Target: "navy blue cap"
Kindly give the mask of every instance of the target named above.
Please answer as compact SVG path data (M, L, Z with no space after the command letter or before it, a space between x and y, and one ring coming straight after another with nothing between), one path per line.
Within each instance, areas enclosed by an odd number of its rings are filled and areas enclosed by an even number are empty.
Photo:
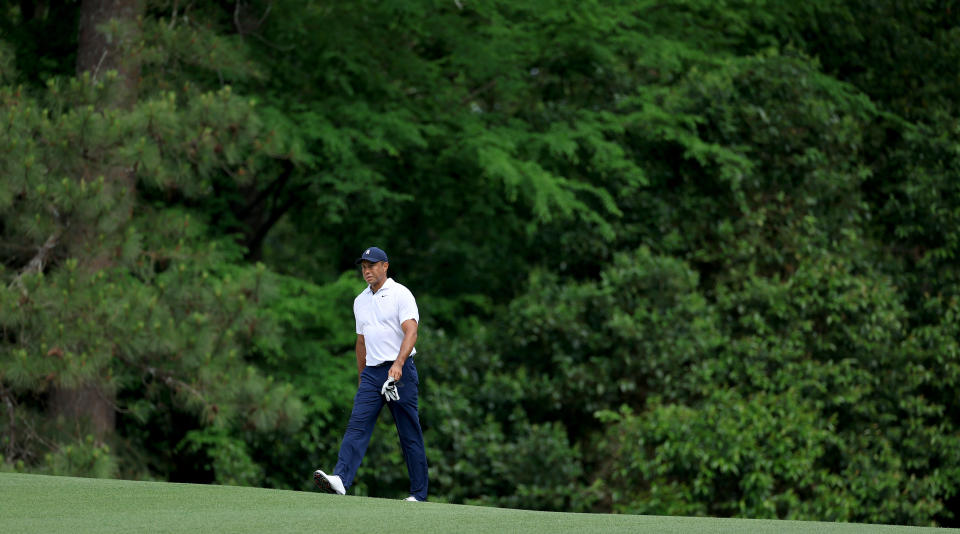
M387 262L388 260L387 254L381 249L377 247L368 247L362 254L354 263L359 264L365 260L376 263L379 262Z

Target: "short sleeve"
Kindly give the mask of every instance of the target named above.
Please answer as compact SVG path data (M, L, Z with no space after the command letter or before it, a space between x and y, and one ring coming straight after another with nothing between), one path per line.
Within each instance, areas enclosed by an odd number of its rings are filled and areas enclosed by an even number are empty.
M410 291L404 287L399 296L398 301L398 316L400 324L409 319L413 319L419 324L420 320L418 308L414 297Z

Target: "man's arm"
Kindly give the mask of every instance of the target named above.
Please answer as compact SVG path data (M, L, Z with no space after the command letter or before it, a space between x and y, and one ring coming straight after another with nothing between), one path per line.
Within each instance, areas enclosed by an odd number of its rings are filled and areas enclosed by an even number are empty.
M415 345L418 335L418 322L414 319L408 319L401 324L404 335L398 356L394 363L389 370L388 375L398 381L402 376L402 369L406 359L409 357Z
M360 382L360 376L365 367L366 350L364 338L363 334L358 334L355 347L356 356L358 371L358 386Z

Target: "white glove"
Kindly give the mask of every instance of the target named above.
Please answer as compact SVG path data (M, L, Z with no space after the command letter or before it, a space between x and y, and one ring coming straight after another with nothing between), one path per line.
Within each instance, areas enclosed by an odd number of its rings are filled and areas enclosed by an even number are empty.
M392 378L388 378L382 387L381 394L385 397L386 401L399 401L399 393L395 384L397 382Z

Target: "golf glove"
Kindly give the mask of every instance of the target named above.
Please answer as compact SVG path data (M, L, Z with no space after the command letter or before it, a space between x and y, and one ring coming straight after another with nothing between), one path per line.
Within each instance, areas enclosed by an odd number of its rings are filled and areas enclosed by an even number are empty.
M386 401L399 401L399 394L398 390L396 386L396 381L392 378L388 378L382 387L381 394L385 397Z

